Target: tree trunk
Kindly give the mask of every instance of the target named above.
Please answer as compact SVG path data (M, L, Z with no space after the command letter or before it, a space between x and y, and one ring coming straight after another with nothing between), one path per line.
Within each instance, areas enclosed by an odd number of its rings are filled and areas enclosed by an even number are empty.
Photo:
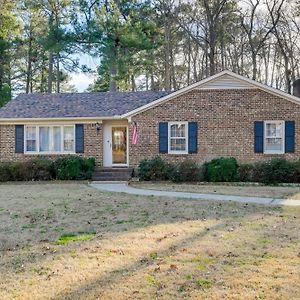
M187 71L187 85L190 85L190 81L191 69L191 43L190 36L188 36L188 55L187 53L188 57L188 60L187 64L188 62Z
M151 70L150 81L151 86L151 90L154 91L156 90L154 77L153 70Z
M136 89L135 79L133 73L131 76L131 89L133 93Z
M57 53L56 62L56 78L57 76L56 81L56 92L59 93L60 93L60 66L59 57L59 53Z
M171 83L170 64L170 28L169 26L167 16L165 19L164 33L165 45L165 90L170 90L171 88Z
M146 86L146 91L150 90L149 89L149 85L148 80L149 80L148 76L148 72L146 72L145 80Z
M29 35L28 53L28 59L26 75L26 94L30 93L31 80L32 72L32 34L31 29Z
M257 58L255 53L253 51L252 53L252 79L255 80L256 80L257 76Z
M53 54L51 51L49 54L49 58L48 75L48 88L47 92L50 93L52 93L53 77L53 62L54 64Z
M115 64L114 63L111 67L110 65L110 76L109 91L112 92L116 92L117 90L117 86L115 78L117 74L117 68Z

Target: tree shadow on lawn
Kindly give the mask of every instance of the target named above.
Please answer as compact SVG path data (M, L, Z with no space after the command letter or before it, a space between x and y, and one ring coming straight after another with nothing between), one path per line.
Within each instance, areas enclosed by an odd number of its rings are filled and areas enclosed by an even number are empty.
M238 226L240 222L254 223L264 217L278 217L285 214L282 207L270 207L254 204L228 203L213 201L194 200L159 197L128 196L124 194L104 193L97 191L93 191L93 196L86 202L81 203L82 215L89 214L89 216L81 220L77 227L82 229L83 223L94 217L100 219L107 215L107 220L103 220L94 228L97 234L92 241L75 243L67 246L57 246L50 243L44 243L42 247L49 246L53 251L43 253L38 241L27 252L22 254L22 259L26 268L31 268L49 258L55 260L73 250L80 251L89 246L93 246L96 242L100 242L105 239L115 241L123 235L142 231L157 226L170 225L174 224L179 227L186 222L203 222L203 228L181 239L166 247L159 247L152 251L159 252L161 256L166 256L174 250L183 247L192 247L193 243L215 233L220 230L228 231L232 227ZM58 289L55 299L79 299L79 294L82 299L95 290L99 291L99 286L104 289L110 283L116 283L122 279L122 270L126 270L128 276L155 264L155 260L146 260L146 264L141 262L141 257L137 257L134 261L129 263L122 267L111 270L100 276L91 280L86 280L82 283L75 280L76 284L67 286L70 292L64 292ZM15 254L18 255L18 250L12 252L9 256L3 255L1 261L2 266L12 265ZM108 204L110 208L104 211L102 216L96 213L96 208L106 208ZM76 216L74 216L74 225L76 226ZM262 232L267 230L269 228L263 228ZM204 227L209 226L209 230Z
M264 219L263 214L267 214L272 217L272 211L281 218L283 213L282 208L268 208L257 205L253 206L235 204L229 206L226 216L216 218L213 214L212 219L200 217L206 225L202 228L186 234L186 236L177 240L171 244L163 246L158 244L151 252L162 258L178 255L182 251L186 251L186 249L194 249L200 245L204 248L198 253L205 252L203 250L207 244L207 238L214 237L217 243L213 245L216 247L209 250L210 254L205 253L204 256L210 255L215 258L207 258L214 260L214 259L223 260L225 257L219 257L217 253L221 254L217 248L223 246L228 248L228 253L226 252L225 264L232 259L232 261L237 260L237 264L241 264L254 263L254 267L261 261L265 261L268 257L268 250L266 233L268 232L267 226L270 225L267 221L259 230L260 234L257 233L252 236L253 232L249 234L253 240L244 239L240 236L239 226L242 226L240 217L251 226L255 227L256 224L251 225L252 221ZM64 291L57 293L53 299L93 299L93 297L99 297L105 299L112 288L118 289L122 289L122 281L124 281L124 273L126 278L142 276L148 272L149 268L153 270L157 267L157 261L154 256L152 260L150 252L150 258L138 257L133 261L114 269L99 276L95 275L92 279L68 287L68 292ZM249 258L244 252L241 255L233 250L236 243L246 244L252 251ZM181 219L173 222L186 226L197 219L185 220ZM163 296L164 283L157 286L156 296ZM206 203L208 209L219 211L216 207L218 207L219 203ZM205 268L201 263L201 256L190 260L197 263L199 268ZM242 209L242 216L232 218L230 214L234 214L237 209ZM286 237L280 235L276 236L284 241ZM275 247L282 248L282 244L278 243ZM117 290L114 296L119 298ZM226 242L233 245L228 247ZM226 233L225 237L219 233ZM162 224L156 223L154 227ZM170 267L170 273L172 270L172 264ZM209 222L215 221L213 225ZM230 241L231 237L235 240ZM173 265L175 269L178 267ZM153 282L155 286L155 278ZM176 285L180 290L180 286Z
M100 277L71 288L71 291L67 293L62 292L57 294L53 299L59 300L74 299L85 299L88 294L91 298L91 294L95 290L99 293L99 287L104 289L118 282L122 282L123 276L122 271L126 271L126 276L131 276L131 274L137 273L143 269L153 266L154 267L158 262L154 259L143 257L139 257L138 260L114 270ZM190 236L182 239L165 248L158 248L151 253L159 253L160 258L161 257L169 256L172 249L177 250L183 247L185 248L192 247L193 243L197 240L204 238L209 232L210 234L215 230L223 228L225 224L221 223L216 225L209 228L209 230L203 229L196 232ZM102 297L101 292L96 297Z

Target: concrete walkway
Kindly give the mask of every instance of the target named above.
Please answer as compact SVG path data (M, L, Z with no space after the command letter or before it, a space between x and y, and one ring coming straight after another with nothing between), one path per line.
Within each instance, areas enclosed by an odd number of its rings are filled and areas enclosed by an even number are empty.
M207 200L228 201L232 201L244 203L254 203L268 205L277 205L296 206L300 206L300 200L277 199L273 198L257 197L235 196L215 194L207 194L184 192L178 192L164 191L145 189L135 188L131 187L125 182L118 182L114 183L110 182L107 183L103 182L91 182L90 186L103 191L122 193L132 194L136 195L153 196L161 196L183 198L196 199Z

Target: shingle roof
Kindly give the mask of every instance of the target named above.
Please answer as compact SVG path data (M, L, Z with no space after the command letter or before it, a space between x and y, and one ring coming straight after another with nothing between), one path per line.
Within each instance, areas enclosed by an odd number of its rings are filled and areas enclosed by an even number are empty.
M21 94L0 109L0 118L52 118L75 117L110 117L124 114L151 102L169 94L171 92L153 91L143 91L139 92L110 92L88 93L71 93L49 94Z

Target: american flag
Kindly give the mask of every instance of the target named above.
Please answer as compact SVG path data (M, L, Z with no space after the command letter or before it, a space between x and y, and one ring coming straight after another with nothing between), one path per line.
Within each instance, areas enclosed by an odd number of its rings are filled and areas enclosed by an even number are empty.
M132 144L135 145L137 144L138 138L137 125L135 121L133 124L132 139Z

